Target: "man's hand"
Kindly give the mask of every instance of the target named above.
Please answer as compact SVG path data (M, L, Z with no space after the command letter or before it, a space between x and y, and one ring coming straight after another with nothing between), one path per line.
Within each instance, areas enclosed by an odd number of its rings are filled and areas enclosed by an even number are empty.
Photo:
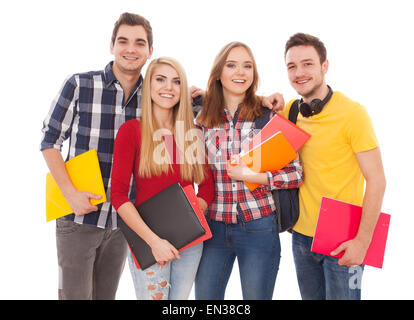
M333 251L331 253L332 256L337 256L340 252L344 251L344 255L338 260L338 264L342 266L348 266L348 267L360 265L362 264L369 246L361 240L354 238L354 239L347 241L343 243L337 248Z
M101 196L93 194L89 192L81 191L77 190L73 185L69 177L65 167L65 164L59 150L51 148L41 151L53 177L55 180L65 199L67 200L70 207L77 216L81 216L91 212L98 210L97 206L91 205L89 199L100 199Z
M192 99L197 98L195 97L201 96L204 100L205 92L205 91L194 86L191 86L190 89L190 94Z
M386 182L379 147L368 151L355 153L361 170L366 180L366 185L364 198L362 208L362 213L361 220L357 235L354 239L343 243L330 254L336 255L345 250L344 256L338 261L338 265L353 266L362 264L371 241L378 219L385 190L385 186Z
M275 111L280 111L284 109L285 102L284 101L283 95L280 93L275 93L267 97L262 97L262 104L263 106Z
M70 207L73 211L76 216L81 216L89 213L98 210L98 207L90 203L90 199L94 199L98 200L102 197L100 195L96 195L92 193L84 191L79 191L77 190L69 194L65 195L65 197L68 202Z

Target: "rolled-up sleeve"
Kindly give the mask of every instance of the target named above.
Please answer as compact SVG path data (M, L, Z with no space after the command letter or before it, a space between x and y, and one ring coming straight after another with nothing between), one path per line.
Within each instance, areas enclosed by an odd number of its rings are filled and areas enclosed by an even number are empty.
M42 134L43 132L40 148L41 151L51 148L61 150L63 142L68 138L71 132L74 117L79 95L79 86L75 75L73 75L67 79L66 79L61 89L52 104L49 112L43 123Z
M267 171L268 181L268 186L270 190L279 189L286 189L297 188L301 186L303 182L304 178L304 172L299 160L300 159L295 159L282 169L274 171Z

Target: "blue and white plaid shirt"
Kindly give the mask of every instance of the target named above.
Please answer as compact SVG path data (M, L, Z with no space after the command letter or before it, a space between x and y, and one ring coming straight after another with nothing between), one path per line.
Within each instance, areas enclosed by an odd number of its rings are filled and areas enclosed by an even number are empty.
M111 62L101 71L74 74L65 81L62 88L52 104L49 113L43 123L43 135L40 150L54 148L60 150L64 141L69 138L69 151L67 160L94 148L97 150L101 171L106 192L107 202L98 205L98 211L82 216L69 215L63 218L82 224L94 225L104 229L111 213L112 229L117 227L117 215L110 202L110 194L112 162L114 141L119 128L125 121L141 116L141 93L142 75L139 79L127 101L124 101L124 92L119 82L114 75ZM136 196L131 194L131 200Z

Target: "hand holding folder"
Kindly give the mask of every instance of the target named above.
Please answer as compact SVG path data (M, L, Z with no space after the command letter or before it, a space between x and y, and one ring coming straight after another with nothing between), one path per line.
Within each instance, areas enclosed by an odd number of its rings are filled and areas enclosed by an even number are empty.
M211 238L212 235L202 211L198 203L193 187L190 185L184 188L177 182L162 191L138 206L137 209L141 217L144 221L160 238L168 240L173 246L181 251L189 247ZM125 237L129 246L137 268L145 269L156 263L151 247L141 238L120 218L119 226Z
M254 172L260 172L280 170L297 157L296 153L282 132L279 131L247 152L245 152L240 155L240 159ZM260 184L245 182L246 185L251 191L257 188Z
M242 145L242 152L240 156L244 163L254 171L260 172L280 170L297 157L296 153L306 142L310 138L309 134L279 114L272 117L252 139L250 142ZM251 192L260 185L259 184L244 182Z
M65 166L72 183L77 190L87 191L102 197L99 199L90 199L91 205L96 205L106 201L106 196L96 150L92 149L71 159L65 163ZM46 176L46 221L50 221L64 216L73 213L73 212L54 179L49 172Z
M313 252L328 255L342 243L355 238L358 231L362 213L362 207L348 203L325 197L322 197L321 206L311 250ZM390 220L390 215L381 212L369 247L363 262L363 264L373 266L378 268L382 268ZM340 258L344 255L342 251L341 253L334 257Z

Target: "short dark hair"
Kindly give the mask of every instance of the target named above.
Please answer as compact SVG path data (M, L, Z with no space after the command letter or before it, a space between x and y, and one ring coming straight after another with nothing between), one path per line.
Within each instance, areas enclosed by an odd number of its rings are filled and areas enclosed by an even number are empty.
M137 14L131 14L133 13L124 12L115 23L113 31L111 40L113 45L115 42L116 37L119 27L122 25L137 26L142 25L146 32L149 48L151 48L153 44L153 39L152 28L148 20L147 20L143 17Z
M286 57L287 51L291 48L297 46L310 46L314 47L318 54L320 59L321 64L326 61L327 56L327 52L325 46L322 41L318 38L309 34L301 33L297 33L292 36L289 39L286 43L285 48L285 59Z

